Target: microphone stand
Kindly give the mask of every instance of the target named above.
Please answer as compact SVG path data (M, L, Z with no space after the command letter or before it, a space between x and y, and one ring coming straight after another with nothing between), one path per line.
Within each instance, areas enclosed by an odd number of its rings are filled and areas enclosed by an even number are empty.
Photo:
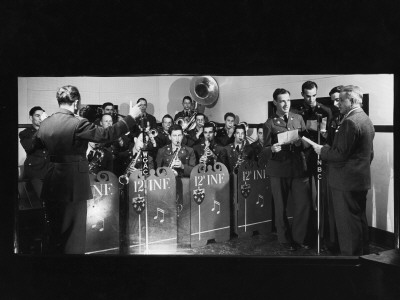
M140 149L140 153L142 160L142 172L144 183L144 188L145 210L145 226L146 230L145 243L145 254L149 254L148 243L148 209L147 188L147 178L149 174L149 168L147 163L148 161L148 153L146 139L145 124L145 120L143 115L140 120L141 124L141 130L143 142L143 146L141 150ZM139 246L140 244L141 240L140 242L139 240Z
M320 179L322 172L322 162L320 166L319 167L320 161L320 156L318 153L317 158L317 254L320 254ZM318 144L319 146L321 142L320 139L320 130L321 120L320 122L321 115L317 113L317 136Z

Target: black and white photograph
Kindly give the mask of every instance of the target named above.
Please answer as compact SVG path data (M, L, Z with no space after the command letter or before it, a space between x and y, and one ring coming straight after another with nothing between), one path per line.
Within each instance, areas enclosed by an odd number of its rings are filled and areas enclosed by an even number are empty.
M8 279L4 283L4 298L119 299L197 298L282 299L302 298L319 299L398 299L400 274L398 161L399 125L398 85L399 47L394 4L349 3L270 3L266 1L200 2L165 2L43 1L18 1L1 5L6 16L3 28L5 45L0 52L5 86L1 108L4 130L4 171L1 180L4 184L4 231L7 236L1 246L7 255L3 261Z

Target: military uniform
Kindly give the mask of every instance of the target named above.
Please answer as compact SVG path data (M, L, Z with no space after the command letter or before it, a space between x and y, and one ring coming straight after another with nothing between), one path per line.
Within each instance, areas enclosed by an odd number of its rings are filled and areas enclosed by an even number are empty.
M254 151L254 157L256 161L258 161L258 157L261 152L263 148L263 144L258 140L250 144Z
M223 128L221 128L216 131L215 140L219 146L220 145L223 146L223 147L234 142L235 138L233 133L231 137L229 137L225 128L224 126Z
M305 123L300 115L289 112L287 124L282 118L275 114L266 121L263 126L264 138L264 148L261 154L266 156L268 160L266 171L270 177L275 209L275 224L278 236L279 243L290 243L294 241L299 244L304 244L307 232L307 228L311 207L309 179L306 172L304 155L302 144L295 146L294 144L282 145L282 151L272 153L271 146L278 142L278 134L291 130L298 129L300 136L306 132ZM290 232L286 211L289 195L291 195L293 203L293 217L292 232Z
M152 115L148 113L146 113L144 117L144 124L146 128L147 126L147 122L149 122L150 128L150 129L157 128L157 125L156 118ZM138 137L141 132L139 125L141 126L141 118L140 116L134 119L136 124L131 131L132 139L133 141L133 137Z
M228 165L227 152L225 148L221 146L217 145L215 141L211 141L209 147L209 148L213 153L212 158L211 156L208 160L207 165L211 165L217 162L223 163L226 167ZM204 155L205 151L205 142L203 141L202 143L195 145L193 149L195 153L196 159L196 164L200 164L199 163L200 158Z
M240 155L241 150L240 149L238 153L234 143L233 143L223 147L227 150L228 163L227 167L229 172L233 172L235 166L237 162ZM244 148L243 151L242 155L242 159L247 160L253 160L254 158L254 151L247 140L245 140Z
M42 197L46 203L51 233L51 250L56 253L84 253L86 236L86 210L87 201L93 197L90 185L88 165L86 154L89 141L101 143L114 140L128 131L135 123L134 119L129 116L105 129L95 125L65 109L61 108L58 111L43 121L38 131L35 143L36 147L44 147L48 149L51 161L54 163L45 176L42 192Z
M41 192L43 183L42 182L48 169L51 165L49 158L47 149L35 149L33 145L34 138L37 131L33 126L25 129L19 133L20 142L24 149L27 155L24 164L24 172L23 177L30 180L39 199Z
M184 166L184 169L176 169L178 176L185 177L190 177L190 174L193 168L196 164L196 158L193 149L187 146L182 145L180 151L179 149L178 157L181 161ZM172 150L172 144L169 144L160 149L157 154L156 164L157 168L162 167L168 167L173 159L175 155Z
M197 136L196 136L199 131L196 126L194 129L190 130L186 136L187 140L188 141L184 144L190 147L192 147L197 144L199 144L204 137L203 131L197 139Z

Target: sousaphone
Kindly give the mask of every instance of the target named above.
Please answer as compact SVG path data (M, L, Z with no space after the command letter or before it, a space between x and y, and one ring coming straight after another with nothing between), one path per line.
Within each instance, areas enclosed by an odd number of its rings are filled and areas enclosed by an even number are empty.
M190 93L194 101L199 104L207 106L212 104L218 99L219 93L218 85L216 81L213 77L209 76L194 76L190 83Z

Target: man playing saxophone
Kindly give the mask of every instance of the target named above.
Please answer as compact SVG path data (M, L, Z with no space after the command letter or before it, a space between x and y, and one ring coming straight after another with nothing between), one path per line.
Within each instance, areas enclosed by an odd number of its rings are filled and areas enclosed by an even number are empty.
M195 153L196 159L196 164L212 165L216 162L222 163L226 166L228 165L227 152L225 148L219 145L215 141L215 133L216 129L213 123L208 122L204 124L203 133L205 138L201 143L194 146L193 149Z
M196 160L195 155L193 149L189 147L182 144L183 135L183 131L181 126L175 124L170 127L169 132L169 136L171 143L158 150L156 161L156 167L168 167L173 169L176 176L185 177L189 177L192 169L196 164Z

